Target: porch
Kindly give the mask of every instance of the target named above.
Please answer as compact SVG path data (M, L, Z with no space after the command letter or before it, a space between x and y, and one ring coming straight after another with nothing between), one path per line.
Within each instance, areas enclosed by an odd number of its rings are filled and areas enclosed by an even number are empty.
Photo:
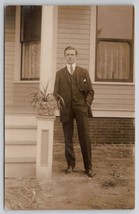
M36 156L37 134L37 119L33 114L21 113L12 114L14 113L6 115L5 120L6 123L5 130L5 176L8 177L20 176L23 177L35 176L36 172ZM91 142L93 146L104 146L110 145L115 148L116 145L125 147L130 145L134 147L135 138L135 134L134 119L130 118L120 118L102 117L104 118L99 117L95 117L90 119L89 124L89 130L90 134ZM59 118L60 117L56 117L54 124L54 144L63 146L64 142L64 138L62 128ZM76 126L75 123L74 138L74 143L79 144ZM64 155L64 149L63 152Z

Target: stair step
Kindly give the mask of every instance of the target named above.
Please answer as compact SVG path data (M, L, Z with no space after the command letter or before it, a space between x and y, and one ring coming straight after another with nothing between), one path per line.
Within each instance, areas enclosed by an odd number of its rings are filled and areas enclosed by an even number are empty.
M5 129L37 129L37 126L35 125L7 125L6 124Z
M13 126L11 125L17 126L22 125L20 126L24 125L31 126L29 125L34 126L36 125L37 127L37 120L35 116L29 115L15 115L11 114L13 115L7 115L6 113L5 118L5 122L6 126Z
M10 164L17 163L15 164L24 163L36 163L36 158L34 157L9 157L5 158L5 163L8 164L6 163Z
M37 143L37 138L36 141L5 141L5 145L7 146L8 145L12 146L13 144L13 146L20 145L36 145Z
M15 114L16 115L10 114L12 115L6 115L5 118L5 171L5 177L13 177L20 176L22 177L35 176L36 172L36 155L37 135L37 120L35 116L33 115L29 115L25 114L21 115Z
M25 128L21 127L23 128L19 127L17 128L13 127L13 128L6 129L5 134L5 141L36 141L37 137L37 129L33 128L23 127Z
M36 145L13 145L15 146L11 145L6 145L5 148L5 157L6 159L10 157L15 158L21 158L36 157Z
M32 177L36 175L36 163L34 162L29 162L23 163L25 162L21 163L22 162L18 163L13 163L15 162L9 163L9 162L5 164L5 177L23 177L23 178L27 177L27 178L31 176ZM31 161L30 159L29 161Z

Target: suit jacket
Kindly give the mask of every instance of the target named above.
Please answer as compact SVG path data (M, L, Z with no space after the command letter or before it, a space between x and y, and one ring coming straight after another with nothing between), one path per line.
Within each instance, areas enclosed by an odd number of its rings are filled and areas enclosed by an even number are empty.
M64 69L59 70L56 74L55 84L54 89L54 94L59 94L64 100L65 104L65 108L60 110L60 116L61 122L66 122L68 119L71 106L71 99L72 101L71 92L71 83L69 71L68 72L67 67L62 68ZM93 90L91 81L87 70L78 66L76 66L76 68L73 74L75 79L76 79L78 90L79 88L80 94L80 96L76 98L79 99L84 99L84 100L86 103L84 107L82 107L82 110L87 111L89 117L92 117L91 105L94 98L94 90Z

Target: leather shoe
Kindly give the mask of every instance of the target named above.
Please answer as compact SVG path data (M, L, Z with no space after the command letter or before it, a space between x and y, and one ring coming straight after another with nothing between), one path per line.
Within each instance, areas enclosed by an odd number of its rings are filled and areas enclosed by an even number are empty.
M65 171L66 175L68 173L74 172L74 167L70 166L69 165Z
M85 172L89 178L93 178L95 174L91 169L87 170Z

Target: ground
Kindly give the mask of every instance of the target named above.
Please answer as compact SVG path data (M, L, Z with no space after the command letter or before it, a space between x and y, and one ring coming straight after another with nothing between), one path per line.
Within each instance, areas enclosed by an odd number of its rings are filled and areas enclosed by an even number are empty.
M66 164L64 157L64 145L57 142L54 146L53 171L52 179L47 181L37 181L34 177L24 178L9 178L5 179L5 209L32 210L49 210L53 209L60 210L94 209L130 209L134 208L134 145L92 145L93 169L95 174L93 178L91 179L86 176L83 171L83 165L79 145L75 144L74 146L77 160L76 171L66 175L64 171Z

